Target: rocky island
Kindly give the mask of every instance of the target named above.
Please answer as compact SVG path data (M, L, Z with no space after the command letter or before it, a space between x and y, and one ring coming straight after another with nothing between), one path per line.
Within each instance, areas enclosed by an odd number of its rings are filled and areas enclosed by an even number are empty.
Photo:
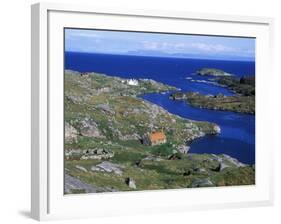
M184 93L178 92L171 95L170 98L174 100L185 100L193 106L201 108L209 109L226 111L230 111L242 113L246 113L253 114L255 113L255 109L254 96L240 96L242 95L226 96L221 94L213 95L203 95L197 92L190 92Z
M196 72L197 75L206 76L222 77L226 77L233 76L233 75L222 70L214 68L203 68L197 71Z
M201 108L217 110L223 110L236 112L241 113L255 114L255 76L245 76L241 78L236 77L231 75L225 75L226 73L220 70L216 69L206 69L198 70L201 71L200 75L205 74L216 76L216 78L211 81L204 81L207 82L215 82L219 85L230 89L230 90L236 94L232 96L227 96L222 94L212 95L204 95L197 92L176 92L170 95L170 99L175 100L185 100L193 106Z
M246 165L227 155L201 154L194 154L188 153L189 143L195 139L208 135L214 135L220 133L220 128L215 124L210 122L189 120L170 113L161 107L140 98L140 95L148 93L160 93L170 91L177 91L176 87L169 86L150 79L126 79L95 73L80 73L75 71L65 70L65 97L64 101L65 109L65 193L83 193L117 191L164 189L198 187L225 186L232 185L255 184L255 167Z

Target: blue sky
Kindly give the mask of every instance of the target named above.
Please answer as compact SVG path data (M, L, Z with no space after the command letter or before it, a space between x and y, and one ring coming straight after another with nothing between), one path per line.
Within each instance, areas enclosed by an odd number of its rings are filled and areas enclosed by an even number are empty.
M212 59L235 60L255 60L255 38L249 38L225 37L209 36L187 35L164 34L132 32L105 31L97 30L65 29L65 50L75 52L99 53L110 54L135 55L150 56L175 57L184 57L193 58Z

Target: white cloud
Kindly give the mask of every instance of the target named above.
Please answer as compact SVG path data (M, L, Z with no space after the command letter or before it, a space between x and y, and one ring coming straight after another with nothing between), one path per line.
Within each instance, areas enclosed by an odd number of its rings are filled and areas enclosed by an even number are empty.
M185 43L175 43L161 42L143 41L142 44L144 49L149 50L154 50L172 53L190 53L194 51L198 52L207 53L234 53L239 52L239 49L235 48L234 48L220 44L213 44L199 43L201 42L195 43L189 43L191 44Z
M142 44L144 49L149 50L153 50L170 51L181 51L186 49L187 45L184 43L177 43L159 42L147 41L143 41Z
M155 50L159 49L159 43L155 42L143 41L145 42L142 42L144 49L151 50Z
M171 38L168 36L161 35L157 36L156 34L151 36L146 34L134 33L124 33L104 31L78 30L68 29L65 36L69 44L70 49L85 51L115 52L121 53L119 52L139 51L144 50L157 52L160 54L192 54L209 56L213 54L217 55L238 56L244 57L253 56L255 53L255 49L251 49L252 45L248 45L246 42L242 42L238 40L230 40L220 39L201 37L190 37L190 38L178 36Z
M219 44L213 44L197 43L192 43L191 46L192 47L199 50L206 52L210 52L223 53L231 53L237 52L238 49L237 49L223 45Z

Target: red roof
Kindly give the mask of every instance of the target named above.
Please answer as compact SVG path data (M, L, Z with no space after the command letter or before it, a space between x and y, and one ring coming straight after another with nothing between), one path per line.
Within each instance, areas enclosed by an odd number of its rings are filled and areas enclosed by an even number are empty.
M153 132L155 133L151 133L149 137L150 137L151 142L160 141L162 141L166 139L166 137L164 133L162 132Z

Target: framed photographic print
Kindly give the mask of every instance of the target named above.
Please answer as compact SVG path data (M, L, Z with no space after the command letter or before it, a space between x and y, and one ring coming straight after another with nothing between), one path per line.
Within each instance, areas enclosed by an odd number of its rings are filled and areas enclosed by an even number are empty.
M32 5L32 217L40 220L64 218L91 217L174 211L183 211L194 209L255 206L272 204L273 198L272 181L273 181L271 136L267 130L270 122L268 101L269 95L272 54L272 32L273 20L269 18L158 11L98 9L89 7L41 3Z

